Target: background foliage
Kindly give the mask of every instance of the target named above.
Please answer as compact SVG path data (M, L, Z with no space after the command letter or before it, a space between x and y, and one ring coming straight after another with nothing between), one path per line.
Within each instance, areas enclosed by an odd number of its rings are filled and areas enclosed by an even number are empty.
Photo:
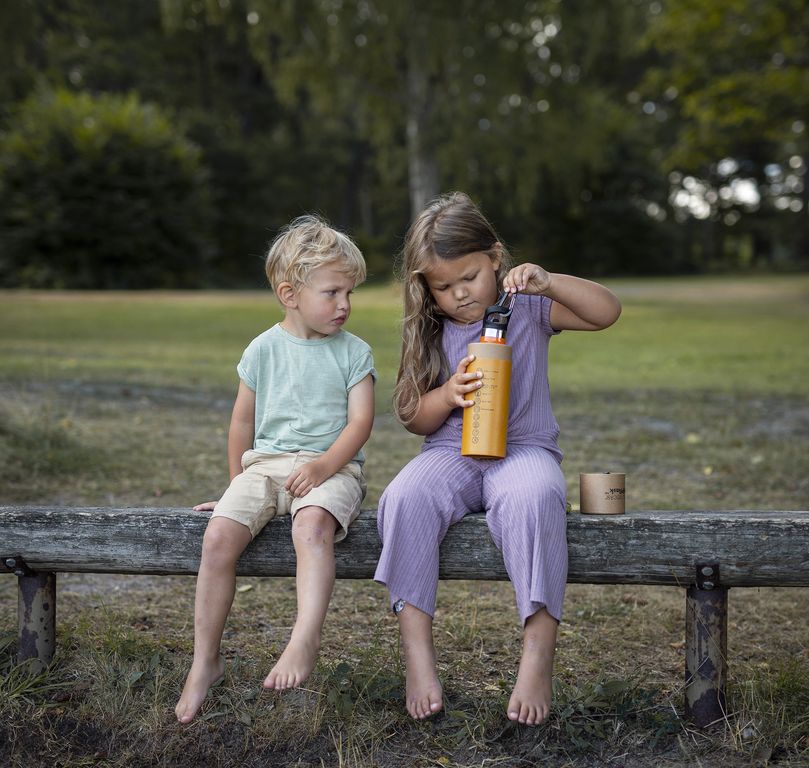
M3 249L0 258L0 281L11 286L132 288L199 285L210 251L206 235L211 207L199 149L180 135L157 107L142 104L136 96L97 96L60 90L36 94L25 101L18 110L14 130L7 135L0 161L4 183L0 191L0 214L4 227Z
M806 185L809 10L805 0L580 0L509 0L505 1L289 0L8 0L0 10L0 202L16 211L2 220L2 285L259 286L261 253L274 232L296 214L317 210L358 238L375 277L387 278L411 215L438 192L462 187L481 203L519 259L537 259L553 269L591 275L802 268L809 264ZM40 137L58 130L58 115L39 112L40 135L27 130L34 104L66 104L68 92L101 124L114 103L164 116L161 127L197 166L161 166L153 189L142 199L142 184L156 173L144 156L135 161L143 171L130 179L116 172L133 150L110 141L96 166L86 158L78 184L61 148ZM139 240L127 248L126 228L115 234L135 198L157 212L170 210L174 233L165 238L158 223L139 220L140 237L160 242L161 250L147 257ZM48 219L79 200L91 200L95 215L54 232ZM73 199L41 197L39 191L53 184ZM82 259L108 268L74 271ZM140 259L153 260L155 268L141 270ZM26 165L20 157L47 153Z

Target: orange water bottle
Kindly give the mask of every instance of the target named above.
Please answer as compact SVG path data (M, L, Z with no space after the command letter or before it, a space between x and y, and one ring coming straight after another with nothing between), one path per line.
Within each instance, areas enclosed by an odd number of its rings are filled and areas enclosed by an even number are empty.
M482 385L478 390L465 394L465 400L475 400L474 406L464 409L462 430L461 451L462 455L480 458L502 458L506 456L512 352L511 347L506 344L506 331L517 295L504 292L499 298L497 304L487 308L484 318L482 332L479 342L469 344L467 354L476 357L467 368L467 372L482 371Z

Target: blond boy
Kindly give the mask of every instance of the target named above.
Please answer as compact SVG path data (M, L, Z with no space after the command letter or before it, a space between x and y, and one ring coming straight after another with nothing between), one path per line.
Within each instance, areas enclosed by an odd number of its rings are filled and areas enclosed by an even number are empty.
M224 660L220 654L221 638L234 595L236 562L245 548L270 519L280 514L292 514L292 537L296 554L297 617L288 645L264 681L264 687L279 690L300 686L313 671L320 645L321 633L335 578L334 543L345 537L365 494L362 447L370 435L373 421L375 373L371 349L364 341L342 329L350 314L352 289L366 278L365 262L354 242L315 216L298 218L275 239L266 257L266 275L284 311L284 319L254 339L246 349L237 368L240 380L229 429L228 454L231 484L219 501L197 505L194 510L213 512L204 536L196 593L194 659L175 711L179 722L188 723L197 715L210 687L224 676Z

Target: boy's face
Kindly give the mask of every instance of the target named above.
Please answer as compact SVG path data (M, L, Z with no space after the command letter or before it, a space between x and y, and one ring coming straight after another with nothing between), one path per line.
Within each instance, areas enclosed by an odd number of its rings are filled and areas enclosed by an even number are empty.
M294 307L288 307L285 319L282 324L288 331L301 338L310 339L322 338L337 333L348 319L351 309L350 297L355 285L355 280L334 265L327 264L312 270L306 283L295 291Z
M484 252L473 252L460 258L449 260L435 258L433 264L424 274L429 289L440 310L452 320L459 323L469 323L482 320L487 308L495 303L498 297L497 288L497 270L500 264L499 256L493 258Z

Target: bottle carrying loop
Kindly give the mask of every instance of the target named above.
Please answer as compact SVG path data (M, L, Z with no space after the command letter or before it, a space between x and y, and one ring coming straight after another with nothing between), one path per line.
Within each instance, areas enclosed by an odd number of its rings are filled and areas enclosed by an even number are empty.
M515 306L516 295L509 292L503 292L498 299L497 304L488 307L484 315L483 327L480 342L486 342L505 343L505 336L509 320Z

